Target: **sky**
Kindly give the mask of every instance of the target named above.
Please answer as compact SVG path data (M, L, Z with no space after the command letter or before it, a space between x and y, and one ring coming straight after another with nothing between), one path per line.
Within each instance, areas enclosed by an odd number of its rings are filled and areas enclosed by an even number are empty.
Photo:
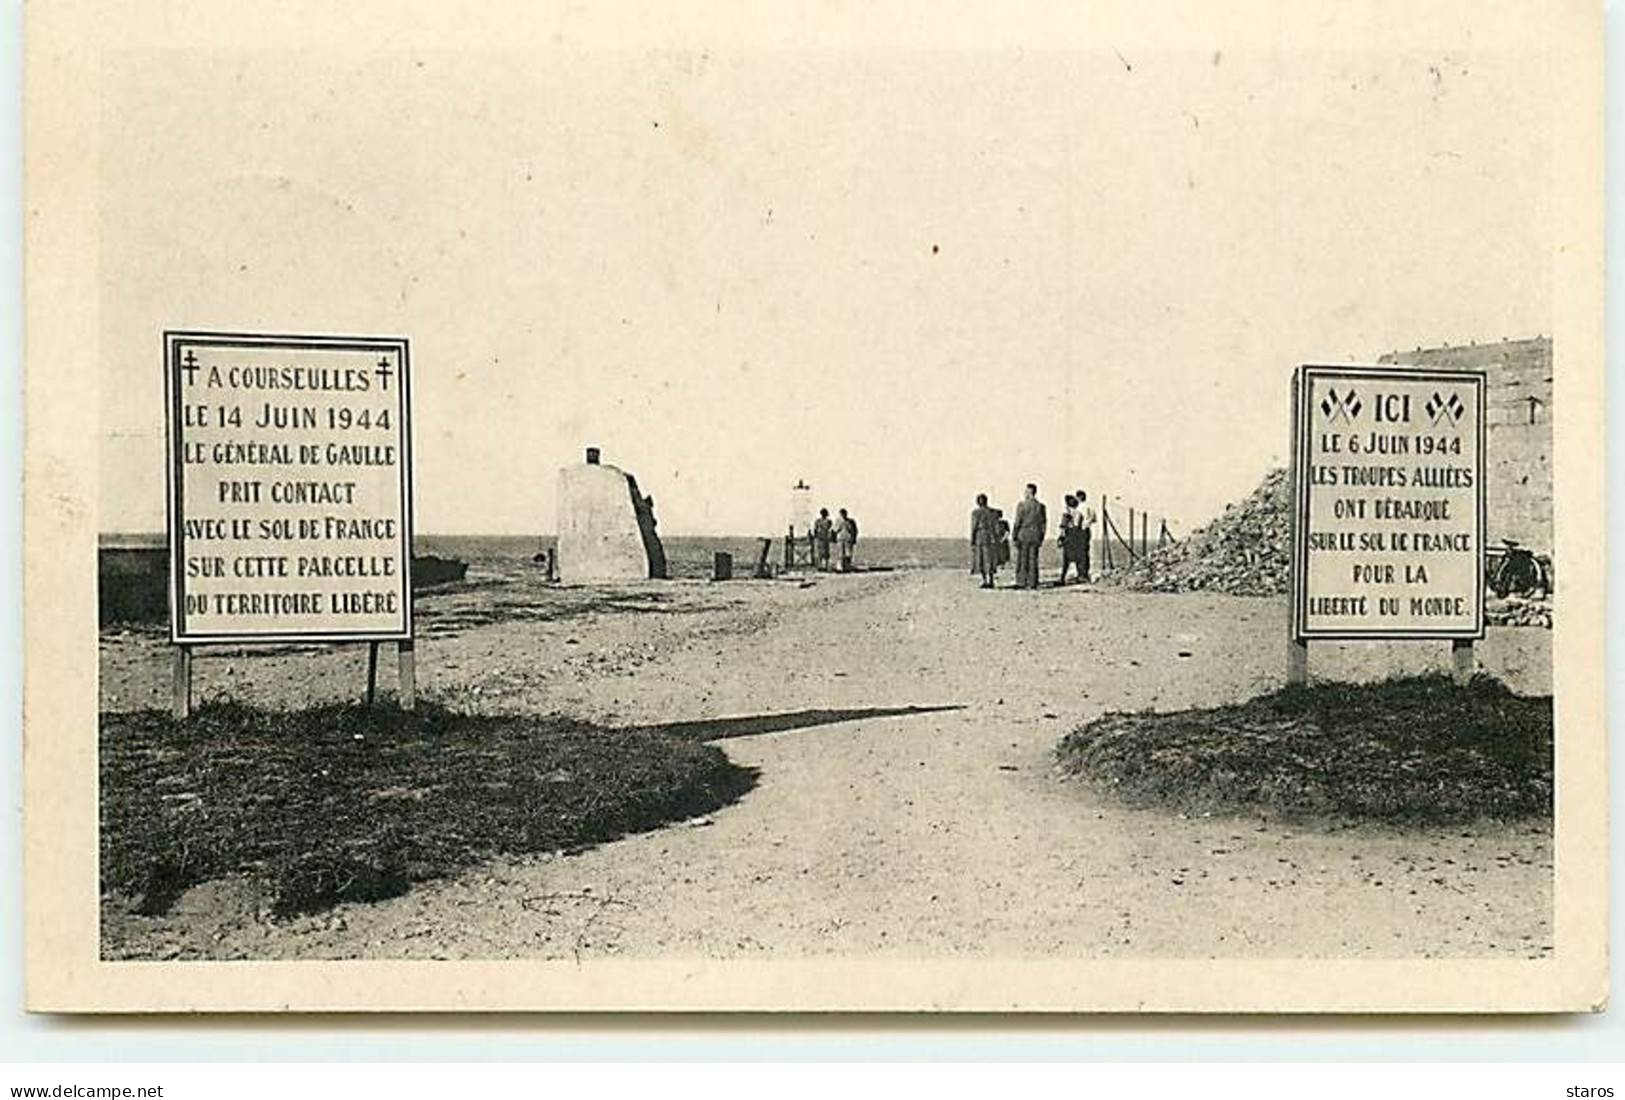
M552 533L558 470L593 444L656 497L663 534L780 534L793 484L804 478L824 505L850 508L867 536L962 535L977 491L1010 508L1030 480L1054 509L1074 486L1190 530L1248 491L1287 454L1289 373L1297 362L1368 362L1393 349L1550 334L1550 93L1538 55L1204 50L1125 55L1111 48L1085 51L901 51L125 52L104 67L101 156L101 529L158 532L164 527L163 329L403 335L412 341L417 528L421 533Z

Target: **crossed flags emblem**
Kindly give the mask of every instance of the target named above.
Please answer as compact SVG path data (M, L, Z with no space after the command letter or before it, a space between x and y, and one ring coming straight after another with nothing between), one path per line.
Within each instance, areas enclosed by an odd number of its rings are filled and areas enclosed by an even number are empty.
M1356 390L1348 389L1341 395L1333 388L1329 388L1320 403L1321 410L1328 419L1334 422L1340 419L1351 420L1358 416L1363 407Z
M1446 416L1454 427L1467 410L1457 394L1451 393L1447 398L1435 391L1425 405L1424 408L1434 425L1438 425Z

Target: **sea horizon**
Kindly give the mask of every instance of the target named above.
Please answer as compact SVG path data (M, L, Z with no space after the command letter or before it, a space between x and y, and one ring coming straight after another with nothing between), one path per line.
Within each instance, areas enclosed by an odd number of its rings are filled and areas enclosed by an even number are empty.
M462 561L479 574L504 576L531 565L537 554L556 548L557 535L501 534L419 534L413 536L414 557L434 556ZM957 536L861 535L855 558L861 569L970 569L969 534ZM764 535L661 535L670 575L675 578L710 576L716 552L732 554L736 570L748 572L760 551ZM163 550L168 543L164 532L105 532L99 535L99 551ZM1053 533L1045 542L1042 554L1044 569L1059 568L1059 553ZM769 561L782 562L783 536L770 538ZM1101 539L1095 539L1092 556L1096 569L1101 567Z
M414 540L460 540L556 541L557 533L447 532L418 530L413 533ZM98 533L98 543L103 546L125 545L136 546L167 543L167 533L160 529L135 531L102 531ZM680 540L757 540L770 537L776 542L782 542L783 535L727 533L719 534L703 533L659 532L663 541ZM906 541L949 541L968 542L968 534L902 535L883 533L863 533L863 541L893 540Z

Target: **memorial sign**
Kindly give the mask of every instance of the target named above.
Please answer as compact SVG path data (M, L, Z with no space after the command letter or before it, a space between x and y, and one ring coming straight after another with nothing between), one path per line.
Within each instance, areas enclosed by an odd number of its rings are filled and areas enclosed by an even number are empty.
M1318 639L1476 639L1484 637L1485 540L1485 378L1482 372L1359 367L1302 366L1294 379L1294 462L1293 631L1296 642Z
M409 355L406 339L166 332L165 337L169 478L168 489L172 640L179 645L287 641L399 641L408 646L412 637Z

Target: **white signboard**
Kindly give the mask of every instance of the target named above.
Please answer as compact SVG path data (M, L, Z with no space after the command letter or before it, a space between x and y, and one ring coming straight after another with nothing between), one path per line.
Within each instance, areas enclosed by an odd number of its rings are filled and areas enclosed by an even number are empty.
M166 332L165 338L169 459L169 524L172 641L182 643L318 640L407 640L412 637L409 349L404 339Z
M1484 635L1485 417L1483 372L1377 367L1302 366L1294 381L1295 495L1293 625L1297 639L1418 638L1476 639Z
M813 490L809 487L799 484L791 489L788 517L788 525L798 537L804 537L809 534L817 517L817 509L814 503Z

